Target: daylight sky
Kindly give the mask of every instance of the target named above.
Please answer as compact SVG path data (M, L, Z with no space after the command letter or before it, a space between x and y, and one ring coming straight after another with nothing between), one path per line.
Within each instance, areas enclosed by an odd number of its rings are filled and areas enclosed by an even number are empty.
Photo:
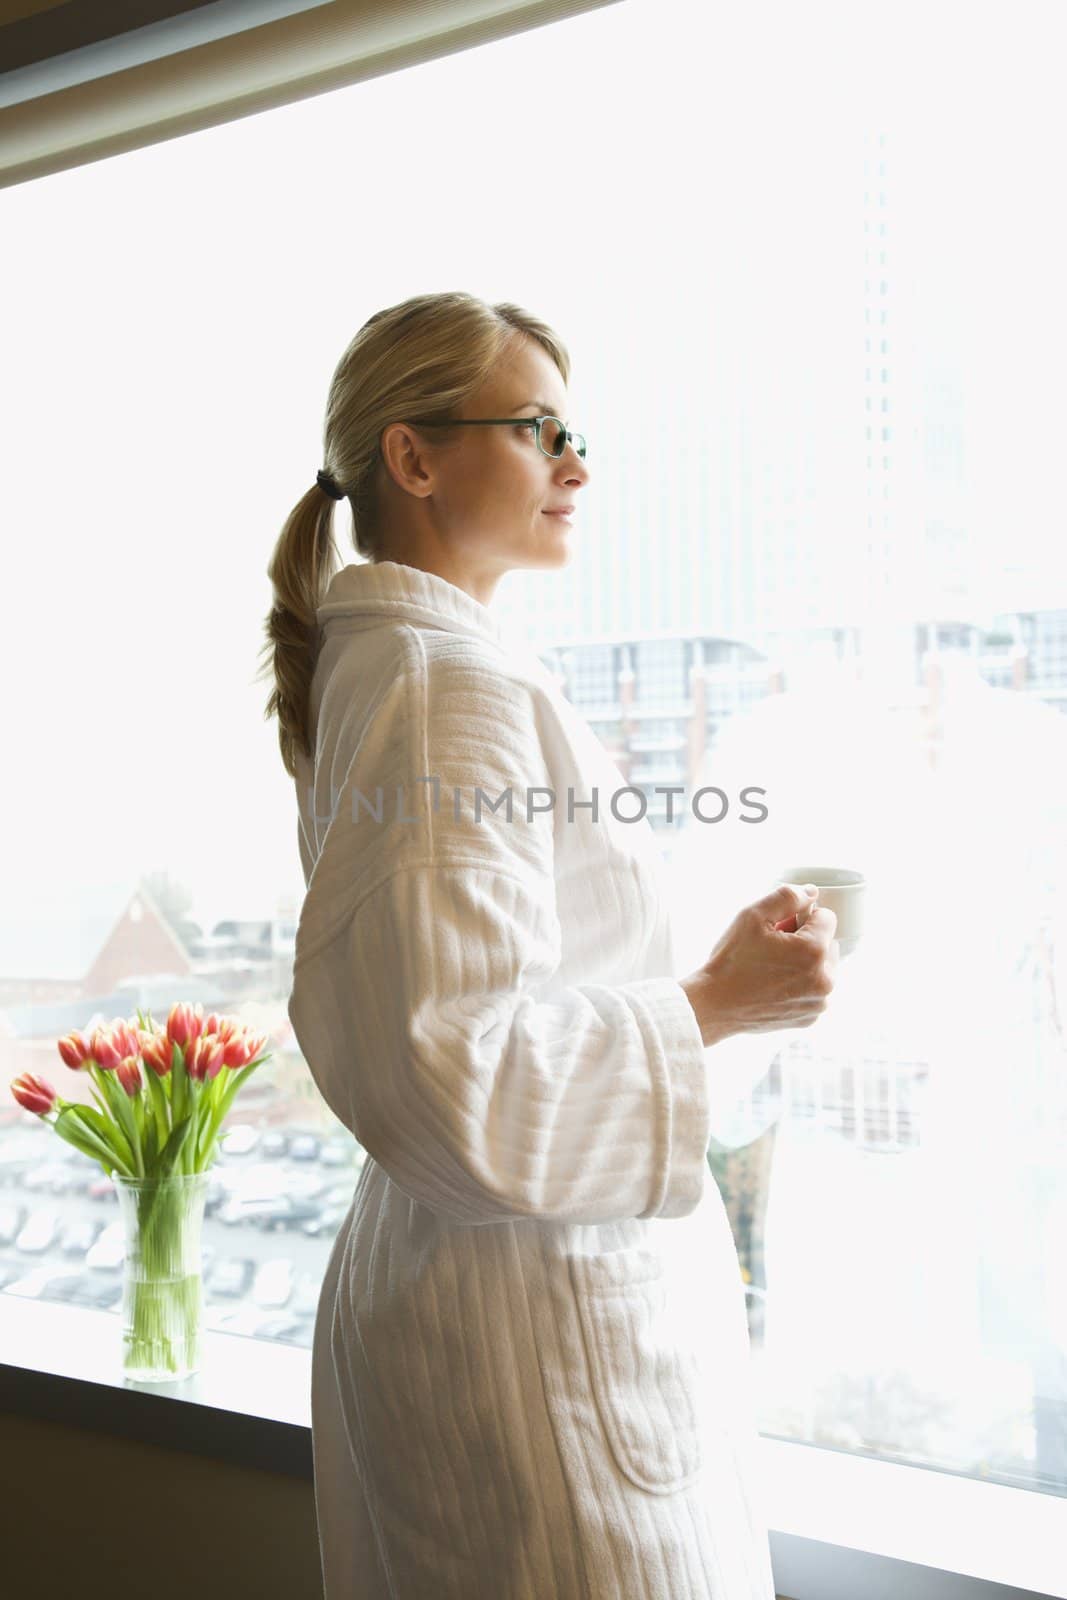
M574 360L571 415L606 436L622 337L634 387L700 396L686 340L692 309L707 294L731 300L744 315L747 383L770 382L788 330L804 321L835 337L833 270L855 229L838 205L842 175L878 129L891 138L904 259L956 282L971 341L969 416L980 513L1008 526L1023 575L1061 572L1065 249L1055 226L1064 132L1055 79L1058 6L860 5L708 7L693 0L630 0L488 46L0 192L4 264L0 414L9 592L0 660L8 690L8 826L3 873L16 892L78 899L98 881L164 868L189 884L205 914L266 915L282 893L302 896L294 802L254 670L271 592L264 568L283 518L320 466L322 415L330 375L343 347L370 312L414 294L454 287L531 306L563 332ZM585 553L553 583L581 583Z

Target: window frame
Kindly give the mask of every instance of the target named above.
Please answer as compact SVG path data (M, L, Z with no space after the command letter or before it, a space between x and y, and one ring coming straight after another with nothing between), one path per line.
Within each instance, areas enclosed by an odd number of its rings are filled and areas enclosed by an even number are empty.
M438 38L427 41L422 11L396 5L393 35L372 37L351 7L274 20L248 40L248 5L225 0L145 32L76 58L72 48L59 60L24 68L19 93L2 120L20 142L0 182L23 182L222 122L407 66L618 0L585 0L518 7L494 0L454 7ZM1067 1599L1067 1570L1054 1571L1054 1551L1067 1548L1067 1508L1063 1496L761 1435L755 1456L769 1529L777 1589L792 1600L831 1600L898 1593L910 1600L989 1596ZM0 1301L0 1404L7 1413L123 1437L313 1482L310 1418L311 1350L214 1330L203 1331L204 1368L181 1384L139 1385L121 1377L119 1316L111 1312L6 1295ZM186 101L180 117L158 125L157 83L173 86L180 67ZM216 87L205 99L202 53L212 45ZM123 125L115 132L115 77L123 80ZM294 82L295 48L300 47L300 84Z

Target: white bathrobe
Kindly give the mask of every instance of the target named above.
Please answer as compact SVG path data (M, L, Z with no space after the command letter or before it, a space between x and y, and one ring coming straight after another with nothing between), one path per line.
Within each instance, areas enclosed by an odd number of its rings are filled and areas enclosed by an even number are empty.
M705 1160L715 1046L706 1050L673 962L662 860L648 821L617 821L610 801L625 779L533 653L509 642L490 609L437 575L386 562L347 565L334 578L318 615L323 642L310 697L315 760L298 768L299 840L307 890L299 922L289 1016L316 1085L368 1154L324 1277L313 1347L312 1410L316 1505L327 1600L774 1600L768 1540L754 1473L756 1439L742 1279L728 1218ZM616 801L621 816L635 815L636 797Z

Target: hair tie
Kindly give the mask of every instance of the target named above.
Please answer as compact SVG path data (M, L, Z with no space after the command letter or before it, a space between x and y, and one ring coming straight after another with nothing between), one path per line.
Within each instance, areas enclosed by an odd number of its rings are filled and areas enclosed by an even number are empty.
M335 500L340 500L346 497L345 492L337 487L327 472L320 470L317 474L317 483L329 497Z

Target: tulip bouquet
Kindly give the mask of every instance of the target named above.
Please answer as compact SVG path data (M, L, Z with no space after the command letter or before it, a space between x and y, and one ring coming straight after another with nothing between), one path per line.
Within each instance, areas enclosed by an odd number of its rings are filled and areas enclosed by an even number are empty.
M64 1140L101 1163L106 1173L128 1178L151 1179L204 1172L215 1157L220 1127L240 1087L269 1055L260 1055L267 1036L256 1036L235 1020L183 1003L172 1007L164 1029L137 1010L137 1024L117 1017L109 1026L92 1030L88 1039L75 1030L58 1041L59 1054L68 1068L90 1074L95 1107L62 1099L48 1080L27 1071L10 1084L19 1105L49 1121L52 1110L58 1111L50 1124Z
M216 1154L220 1128L240 1087L269 1055L260 1054L266 1042L234 1020L184 1003L173 1006L164 1029L138 1010L136 1022L119 1019L85 1037L75 1030L58 1041L59 1054L69 1069L89 1074L94 1105L62 1099L48 1080L26 1071L10 1084L17 1103L49 1123L69 1144L98 1161L115 1184L126 1225L126 1270L123 1300L126 1375L149 1382L187 1376L198 1367L201 1300L199 1240L208 1169Z

